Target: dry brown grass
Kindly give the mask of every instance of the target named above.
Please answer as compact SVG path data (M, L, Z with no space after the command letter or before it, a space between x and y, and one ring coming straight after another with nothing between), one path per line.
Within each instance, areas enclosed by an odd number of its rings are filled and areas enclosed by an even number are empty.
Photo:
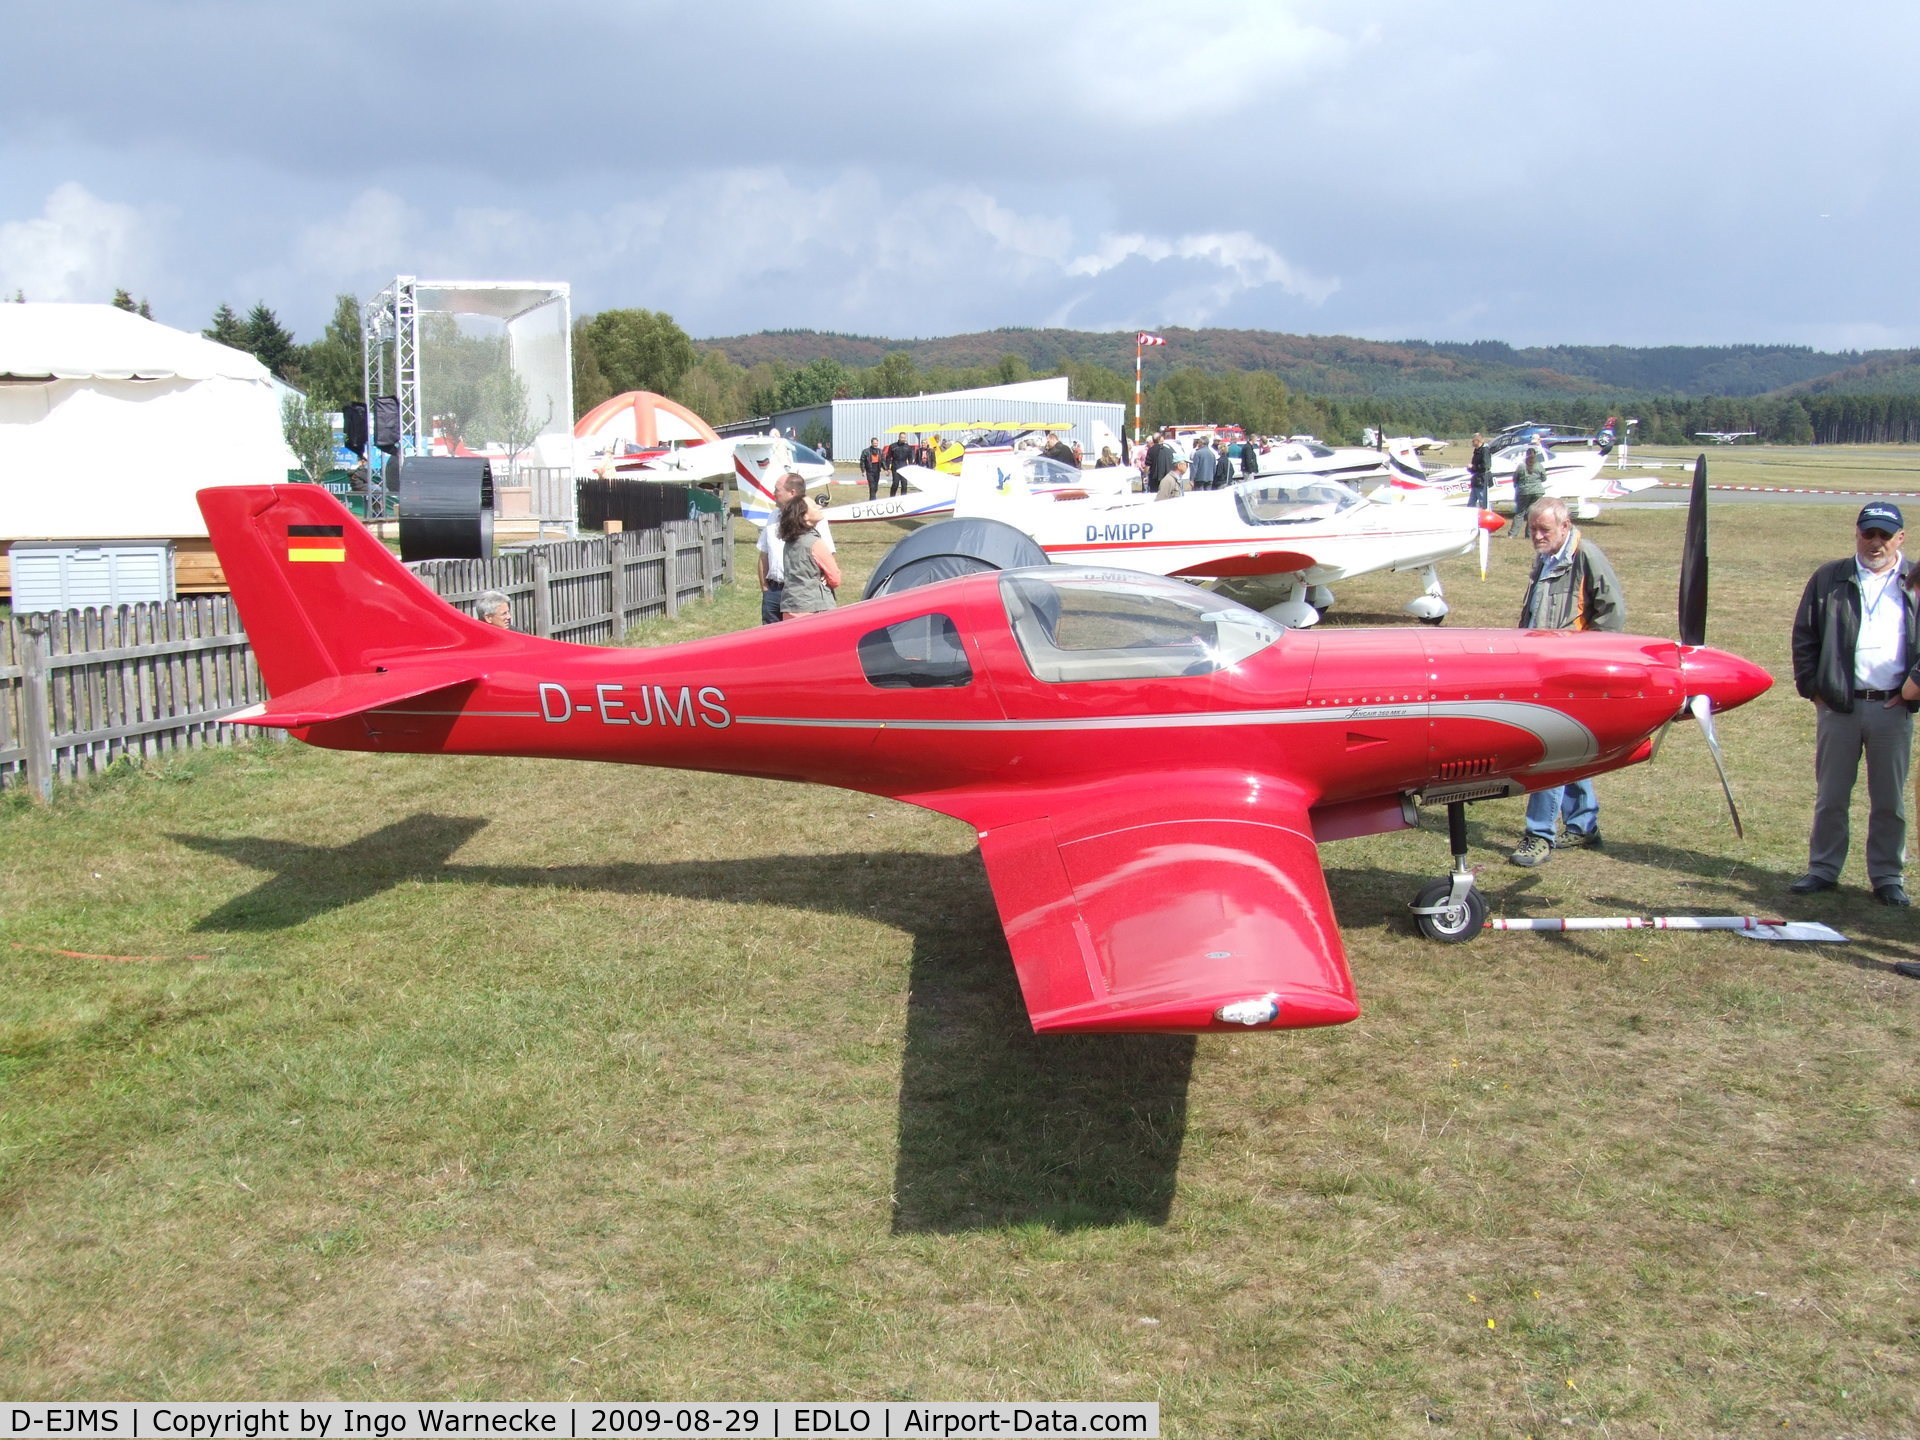
M1717 934L1505 935L1439 948L1409 933L1405 900L1445 863L1441 832L1342 842L1323 851L1367 1014L1348 1028L1270 1037L1036 1039L1027 1033L983 875L964 826L863 796L709 776L533 762L384 758L265 746L187 760L0 812L0 963L0 1391L19 1397L1055 1397L1160 1399L1168 1435L1907 1435L1916 1431L1916 1023L1920 988L1884 966L1916 952L1912 918L1866 904L1858 886L1793 908L1855 936L1850 947L1768 947ZM1674 734L1657 762L1602 782L1605 852L1564 854L1532 874L1499 863L1519 830L1519 802L1475 808L1473 834L1495 909L1511 913L1776 910L1803 859L1812 724L1786 685L1721 725L1750 830L1735 841L1696 736ZM1846 510L1716 506L1713 639L1783 672L1787 624L1806 572L1847 545ZM1588 528L1624 574L1638 629L1670 629L1680 512L1615 512ZM1524 547L1496 539L1493 578L1449 567L1460 622L1512 623ZM1343 588L1333 621L1396 617L1410 577L1371 577ZM649 631L654 641L752 620L750 595ZM841 537L858 574L895 532ZM123 963L66 958L53 949L163 958Z

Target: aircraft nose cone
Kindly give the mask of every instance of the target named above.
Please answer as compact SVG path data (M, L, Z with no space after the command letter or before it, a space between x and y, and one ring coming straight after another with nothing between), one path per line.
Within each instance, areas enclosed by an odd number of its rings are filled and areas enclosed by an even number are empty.
M1480 528L1490 533L1499 531L1506 523L1506 519L1498 513L1488 509L1481 509L1478 513L1478 523Z
M1764 693L1773 684L1773 677L1763 668L1734 654L1705 647L1683 647L1681 662L1684 689L1688 695L1704 694L1710 697L1715 713L1741 705Z

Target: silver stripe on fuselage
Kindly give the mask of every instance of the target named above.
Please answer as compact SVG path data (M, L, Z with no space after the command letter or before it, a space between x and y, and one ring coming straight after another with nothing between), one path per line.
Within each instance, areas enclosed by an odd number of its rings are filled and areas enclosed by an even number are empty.
M736 715L735 724L821 728L898 729L922 731L992 732L1087 731L1138 728L1164 729L1225 727L1247 725L1346 724L1362 721L1461 718L1506 725L1531 735L1541 743L1544 754L1532 769L1555 770L1587 763L1598 756L1597 739L1587 727L1554 706L1519 701L1456 701L1195 713L1032 720L938 720L781 717Z

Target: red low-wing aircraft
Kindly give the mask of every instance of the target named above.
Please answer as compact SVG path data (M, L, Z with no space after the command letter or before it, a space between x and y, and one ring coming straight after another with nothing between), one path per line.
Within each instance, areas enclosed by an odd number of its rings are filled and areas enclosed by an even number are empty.
M1486 912L1466 863L1463 803L1589 776L1648 758L1656 732L1689 710L1703 721L1764 691L1771 677L1732 654L1663 639L1588 633L1406 629L1286 631L1247 608L1174 580L1130 572L1049 566L963 576L772 627L649 649L586 647L513 634L465 617L430 592L320 486L206 489L198 497L273 699L234 720L287 729L312 744L361 751L551 757L643 764L823 783L886 796L955 816L974 826L1033 1026L1040 1031L1198 1031L1339 1024L1359 1014L1316 843L1409 826L1418 803L1448 804L1455 867L1420 893L1419 925L1436 939L1468 939Z

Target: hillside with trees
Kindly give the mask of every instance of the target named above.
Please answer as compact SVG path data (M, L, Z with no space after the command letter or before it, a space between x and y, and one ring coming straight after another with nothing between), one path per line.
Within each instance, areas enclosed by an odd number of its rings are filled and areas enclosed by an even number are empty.
M1771 443L1920 443L1920 350L1825 352L1797 346L1511 346L1501 342L1389 342L1265 331L1173 328L1161 330L1169 344L1148 351L1146 424L1186 421L1239 423L1262 433L1314 433L1331 440L1356 441L1363 427L1458 437L1528 418L1593 429L1614 415L1639 418L1642 440L1685 444L1697 430L1754 430ZM1075 399L1132 402L1133 333L1010 328L916 341L793 329L696 341L666 312L617 307L577 319L574 329L575 416L614 394L638 388L664 393L717 424L845 398L905 395L1066 375ZM320 337L301 344L260 300L244 316L222 303L202 333L256 355L321 411L336 410L361 392L361 333L359 300L343 293ZM113 303L147 314L146 305L121 289ZM475 394L474 411L506 402Z

